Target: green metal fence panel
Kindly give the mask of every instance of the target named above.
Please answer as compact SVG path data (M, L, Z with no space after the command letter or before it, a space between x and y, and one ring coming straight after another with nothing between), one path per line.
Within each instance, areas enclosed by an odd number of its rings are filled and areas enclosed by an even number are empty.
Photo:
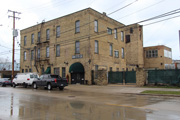
M134 71L126 71L125 74L125 83L136 83L136 72Z
M148 70L148 83L153 84L151 83L156 84L168 84L172 85L179 84L180 82L180 70Z
M123 72L109 72L108 75L108 83L123 83Z

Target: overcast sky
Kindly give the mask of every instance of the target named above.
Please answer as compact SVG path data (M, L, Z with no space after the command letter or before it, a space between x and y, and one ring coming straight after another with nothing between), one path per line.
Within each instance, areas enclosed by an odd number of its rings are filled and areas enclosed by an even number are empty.
M4 0L0 5L0 26L0 42L0 59L9 59L9 61L12 61L12 32L13 22L12 18L8 18L8 14L12 16L12 12L8 12L8 10L16 11L21 13L20 15L16 14L16 17L20 17L22 19L16 21L16 29L21 30L28 27L35 25L42 22L42 20L48 21L80 10L90 7L100 12L105 12L108 14L121 8L133 2L135 3L108 16L126 25L138 22L161 14L180 8L180 0L138 0L135 2L137 0ZM145 24L151 23L156 21L143 22L139 24L145 25L143 33L144 35L144 47L148 46L163 45L167 46L172 48L172 58L178 60L176 59L180 59L179 46L179 36L178 32L180 29L180 17L176 18L154 24L148 25ZM20 50L19 52L20 47L18 45L20 41L20 35L16 39L16 45L15 43L16 49L15 60L18 61L20 60ZM179 15L178 13L174 15L164 18L163 19ZM162 20L158 19L155 21ZM20 34L20 30L19 33Z

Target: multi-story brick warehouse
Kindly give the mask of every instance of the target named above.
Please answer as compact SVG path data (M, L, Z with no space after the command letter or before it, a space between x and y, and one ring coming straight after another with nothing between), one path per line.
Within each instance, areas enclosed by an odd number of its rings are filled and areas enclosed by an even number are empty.
M142 26L139 26L138 24L127 26L117 21L110 18L104 13L102 14L90 8L89 8L55 19L21 30L21 72L38 72L39 74L46 73L58 74L64 77L69 76L70 83L84 83L84 80L88 80L88 84L92 84L92 71L97 70L103 68L108 70L106 71L123 71L127 69L129 65L126 65L126 59L131 59L131 61L135 60L134 64L138 65L138 56L133 56L133 53L128 56L129 52L133 52L138 53L138 47L140 44L133 44L134 41L140 41L142 44ZM130 51L126 51L126 45L131 43L132 47ZM141 58L143 59L143 53ZM127 58L126 56L130 57L132 58Z

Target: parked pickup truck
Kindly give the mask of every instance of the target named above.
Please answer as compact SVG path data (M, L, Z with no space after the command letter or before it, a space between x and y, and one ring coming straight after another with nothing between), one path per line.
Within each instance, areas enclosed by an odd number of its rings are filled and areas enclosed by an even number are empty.
M57 88L58 86L59 90L63 90L66 85L67 87L68 83L68 82L66 78L62 78L58 75L44 74L40 76L38 80L34 81L33 80L33 85L32 85L34 89L36 89L41 86L42 86L48 89L49 90L51 90L53 88Z

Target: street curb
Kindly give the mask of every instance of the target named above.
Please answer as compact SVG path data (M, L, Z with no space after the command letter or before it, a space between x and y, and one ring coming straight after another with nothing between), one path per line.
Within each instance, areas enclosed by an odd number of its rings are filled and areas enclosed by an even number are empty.
M174 97L180 97L180 95L176 95L164 94L150 94L138 93L121 93L124 94L129 94L133 95L131 94L138 95L144 95L157 96L161 96Z

